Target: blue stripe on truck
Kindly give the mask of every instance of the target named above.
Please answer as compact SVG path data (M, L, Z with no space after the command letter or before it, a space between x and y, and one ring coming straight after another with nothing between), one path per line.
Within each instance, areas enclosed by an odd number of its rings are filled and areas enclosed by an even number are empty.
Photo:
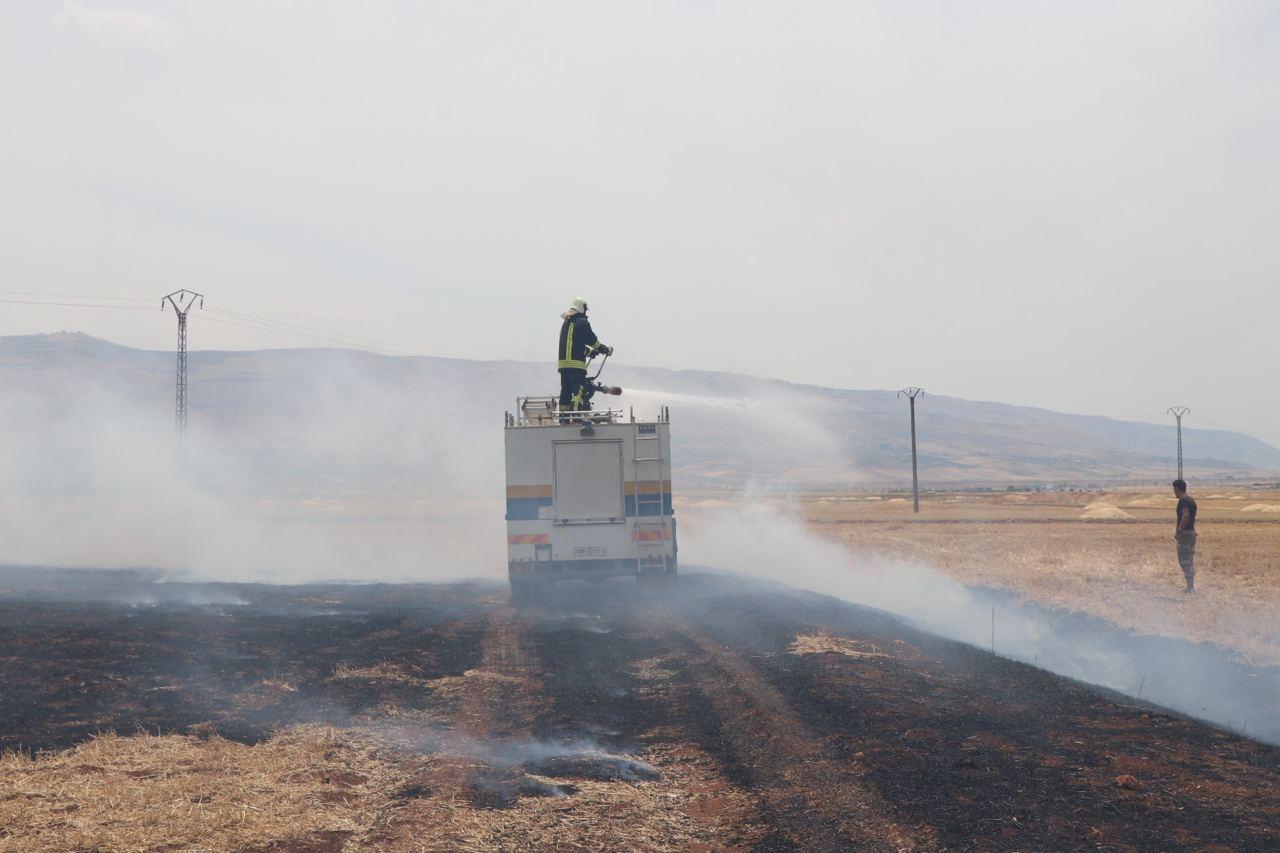
M507 498L506 521L515 521L538 520L540 507L549 507L553 505L553 498L547 497Z
M532 497L528 498L507 498L506 521L526 521L539 519L541 507L552 507L553 501L552 497ZM640 508L642 516L654 516L663 515L670 516L674 514L671 494L666 492L663 496L661 510L656 502L644 502ZM635 496L627 495L625 499L625 516L634 517L638 516Z
M625 495L625 513L627 517L644 516L673 515L672 495L668 492L663 494L661 510L656 501L651 500L653 496L641 495L647 499L640 508L641 512L637 513L636 497L632 495Z

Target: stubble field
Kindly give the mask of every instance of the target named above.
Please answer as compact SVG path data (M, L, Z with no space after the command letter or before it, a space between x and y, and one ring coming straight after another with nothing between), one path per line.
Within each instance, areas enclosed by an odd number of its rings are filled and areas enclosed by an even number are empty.
M561 586L552 600L514 608L503 584L316 584L296 586L179 582L151 573L0 568L0 830L0 850L201 850L272 851L610 849L654 850L1275 849L1280 835L1280 751L1248 737L925 633L880 612L747 578L688 571L671 590L622 581ZM1280 493L1211 491L1201 495L1200 592L1184 597L1173 552L1171 499L1153 491L1120 493L929 495L917 517L908 501L873 495L811 495L797 502L808 526L870 560L924 563L970 585L1003 588L1045 605L1092 614L1136 631L1227 644L1259 663L1280 660L1275 614L1280 598ZM682 523L696 531L698 511L681 509ZM1272 686L1279 669L1256 675Z
M1216 488L1198 493L1197 592L1186 596L1173 541L1175 499L1162 488L1096 492L926 494L922 498L920 515L913 514L909 496L813 495L800 499L800 510L813 530L843 543L854 552L921 562L966 584L1011 590L1042 605L1098 616L1131 630L1229 646L1254 663L1280 664L1280 491Z
M277 852L520 850L1265 850L1280 844L1280 749L904 626L883 613L749 579L691 572L670 589L621 581L597 585L567 584L546 604L513 608L501 584L272 586L172 582L141 573L0 569L0 752L0 804L0 851L141 850Z

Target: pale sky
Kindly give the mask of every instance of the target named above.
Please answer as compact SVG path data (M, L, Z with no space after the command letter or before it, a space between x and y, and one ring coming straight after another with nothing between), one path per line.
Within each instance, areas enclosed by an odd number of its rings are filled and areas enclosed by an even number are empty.
M175 322L158 311L158 296L179 286L204 291L212 308L388 342L403 351L471 358L552 359L559 313L573 296L588 298L597 330L627 364L728 370L850 388L921 386L936 393L1158 422L1173 403L1192 407L1188 425L1238 429L1280 444L1276 327L1280 294L1280 2L579 2L91 2L11 0L0 6L0 300L71 301L57 294L118 297L121 311L0 302L0 335L74 329L137 347L171 348ZM206 312L192 320L193 349L324 345L323 340L215 322L236 318Z

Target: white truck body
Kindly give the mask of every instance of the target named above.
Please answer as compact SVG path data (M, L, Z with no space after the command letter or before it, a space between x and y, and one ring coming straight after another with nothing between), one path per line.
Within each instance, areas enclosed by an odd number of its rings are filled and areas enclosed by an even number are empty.
M617 411L559 414L551 398L520 398L516 415L507 415L505 435L509 575L514 596L562 579L619 576L675 578L677 543L672 503L669 419L665 409L654 421L627 420Z

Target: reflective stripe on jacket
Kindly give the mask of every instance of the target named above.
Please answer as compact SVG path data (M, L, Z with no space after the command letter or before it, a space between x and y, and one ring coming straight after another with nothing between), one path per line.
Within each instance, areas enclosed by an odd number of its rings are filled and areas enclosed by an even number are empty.
M560 332L558 351L558 369L586 369L586 358L602 346L592 329L586 315L577 313L563 320Z

